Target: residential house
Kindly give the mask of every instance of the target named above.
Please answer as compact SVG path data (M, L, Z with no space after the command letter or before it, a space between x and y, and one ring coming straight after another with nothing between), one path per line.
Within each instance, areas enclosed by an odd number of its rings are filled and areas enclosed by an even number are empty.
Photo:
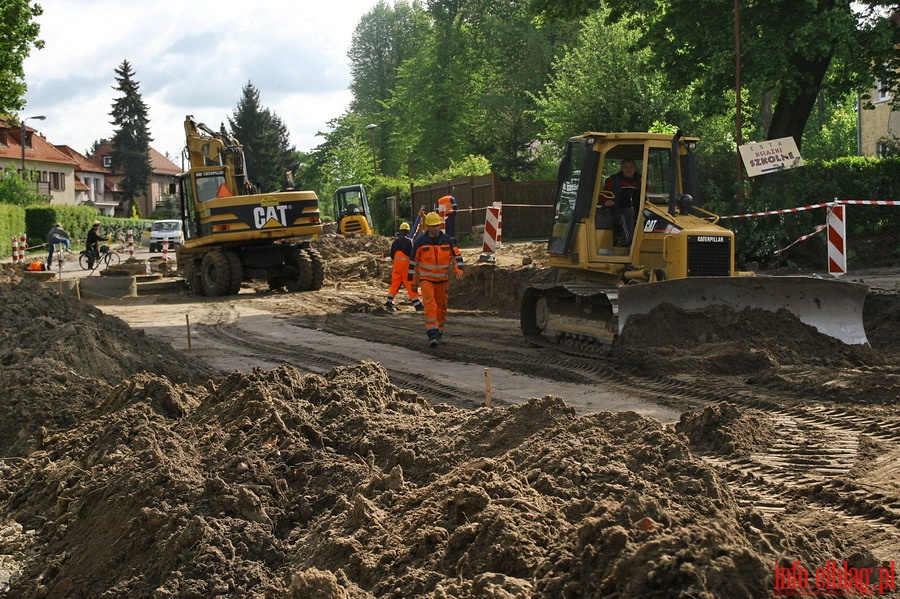
M152 171L150 185L147 193L135 199L141 216L147 217L154 212L162 202L177 202L177 193L178 175L182 172L180 168L167 158L151 147L149 151L150 163ZM106 168L108 172L105 178L108 192L114 196L117 201L121 201L121 191L120 184L123 176L112 172L112 142L106 142L95 150L89 159L97 166ZM121 207L122 213L118 216L131 216L124 213L127 207Z
M897 107L892 105L897 100L894 96L897 90L892 93L891 89L877 81L875 86L869 93L874 109L863 109L861 104L858 108L858 135L859 155L881 157L900 154L900 101ZM896 11L891 16L895 26L900 28L900 11ZM900 45L894 47L900 52Z
M23 127L11 119L0 117L0 169L12 164L21 176L24 168L25 179L34 181L42 195L48 197L51 204L68 205L75 205L77 181L74 174L77 163L68 155L60 151L37 133L34 128L27 126Z
M883 157L900 151L900 111L892 106L892 92L879 84L871 93L874 109L860 109L858 114L859 138L859 153L863 156Z
M99 166L88 158L67 145L57 145L56 148L76 162L75 176L76 182L75 192L77 205L84 205L93 206L101 214L107 216L113 216L120 203L113 193L107 193L106 184L106 178L109 173L109 169Z

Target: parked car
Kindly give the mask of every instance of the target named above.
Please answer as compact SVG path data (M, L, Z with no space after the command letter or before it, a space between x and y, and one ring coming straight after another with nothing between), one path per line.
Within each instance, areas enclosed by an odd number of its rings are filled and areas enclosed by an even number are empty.
M174 249L175 247L184 243L184 234L181 220L157 220L152 223L150 231L149 252L157 252L162 250L163 241L167 239L169 244L169 249Z

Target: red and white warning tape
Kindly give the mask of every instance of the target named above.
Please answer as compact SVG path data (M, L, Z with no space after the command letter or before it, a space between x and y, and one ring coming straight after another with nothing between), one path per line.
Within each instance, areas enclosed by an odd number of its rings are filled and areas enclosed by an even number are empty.
M721 216L719 218L721 219L754 217L772 215L798 212L825 207L835 204L860 205L899 206L900 206L900 201L890 200L833 200L835 201L814 204L805 206L783 209L742 214Z
M802 236L798 238L790 244L783 248L779 249L774 252L775 254L779 254L784 252L793 246L800 242L804 241L809 238L817 234L826 229L826 225L818 225L813 232Z

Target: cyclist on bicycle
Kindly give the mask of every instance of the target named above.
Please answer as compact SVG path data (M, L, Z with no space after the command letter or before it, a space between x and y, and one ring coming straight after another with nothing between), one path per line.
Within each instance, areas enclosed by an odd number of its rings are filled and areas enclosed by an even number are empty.
M63 228L60 223L56 223L48 232L47 237L48 251L47 268L49 269L52 264L54 250L56 244L61 243L65 244L67 251L71 249L71 243L69 234Z
M95 221L87 235L86 242L86 249L89 255L88 260L89 268L92 269L95 261L100 258L99 244L100 238L100 221Z

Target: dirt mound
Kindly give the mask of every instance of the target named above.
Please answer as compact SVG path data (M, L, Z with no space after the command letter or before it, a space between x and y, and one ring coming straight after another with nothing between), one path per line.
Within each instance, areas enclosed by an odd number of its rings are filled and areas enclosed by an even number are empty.
M692 446L701 450L729 455L747 455L755 451L759 451L769 446L775 439L772 417L758 410L742 410L731 404L724 403L714 406L709 406L698 412L684 413L674 429L687 436Z
M314 247L326 261L351 257L359 257L366 254L379 257L388 256L392 241L389 237L377 235L352 235L344 236L336 234L320 235L315 242Z
M576 416L559 398L547 397L508 409L464 411L442 405L430 406L415 394L393 386L379 364L366 363L306 377L289 367L231 375L215 386L180 388L163 377L142 373L115 386L68 427L45 437L42 448L4 464L0 498L5 506L0 551L13 559L8 591L16 596L204 596L465 597L562 596L574 592L612 596L760 597L771 588L771 565L795 554L767 551L761 541L791 543L778 529L753 527L754 514L740 509L716 476L670 431L633 413ZM835 554L818 553L815 541L803 549L820 561Z
M851 367L883 364L883 357L871 347L845 344L803 323L793 314L786 310L780 310L776 313L750 308L737 311L727 306L712 306L696 311L686 311L670 304L662 304L649 313L637 315L630 318L613 351L614 359L637 370L646 369L663 373L683 372L729 374L751 374L768 368L801 364L808 366Z

